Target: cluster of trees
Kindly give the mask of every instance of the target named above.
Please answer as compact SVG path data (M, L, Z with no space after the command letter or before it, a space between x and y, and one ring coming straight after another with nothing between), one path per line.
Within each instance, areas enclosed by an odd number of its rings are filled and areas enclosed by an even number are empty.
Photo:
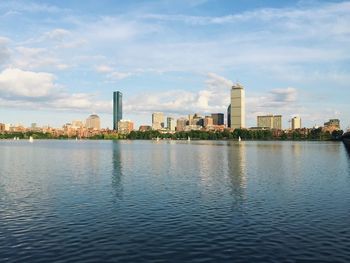
M192 139L207 140L236 140L240 137L244 140L335 140L339 139L343 133L343 131L335 131L331 133L322 131L322 127L317 129L313 129L308 133L306 133L302 130L296 130L290 133L283 131L262 130L258 130L236 129L232 132L226 130L221 132L217 131L192 131L184 132L184 131L173 133L161 133L158 131L133 131L125 137L128 139L135 140L140 139L145 140L158 138L163 139L181 140L186 139L189 137Z
M0 133L0 139L14 139L12 138L17 137L20 139L29 139L32 135L33 139L51 139L54 137L49 133L35 132L31 131L29 132L24 132L26 133L18 132L4 133Z
M127 135L121 134L99 134L86 139L103 140L116 140L120 139L143 140L149 140L158 138L163 139L180 140L184 140L188 138L200 140L237 140L240 136L242 140L339 140L344 132L340 130L331 132L324 132L321 127L317 129L313 129L308 132L301 130L297 130L290 132L266 130L258 130L236 129L232 132L225 130L221 132L217 131L192 131L184 132L184 131L173 133L161 133L158 131L133 131ZM50 133L34 132L26 132L24 133L18 132L12 133L0 133L0 139L11 139L15 137L22 139L27 139L31 136L35 139L70 139L67 135L54 136Z

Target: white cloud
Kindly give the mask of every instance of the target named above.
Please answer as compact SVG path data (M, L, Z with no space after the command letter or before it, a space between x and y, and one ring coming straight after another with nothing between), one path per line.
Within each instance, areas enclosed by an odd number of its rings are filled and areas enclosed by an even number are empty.
M87 112L99 111L100 112L111 112L111 102L98 100L96 98L97 94L79 93L69 93L64 90L63 87L55 82L55 76L49 73L41 72L24 71L19 69L9 68L0 73L0 105L8 107L17 107L23 109L38 109L75 110Z
M71 35L71 32L67 30L59 28L55 29L46 33L45 34L46 38L50 40L57 41L61 42L62 41L67 37Z
M63 62L62 58L57 58L50 50L43 48L31 48L20 46L15 48L15 54L14 52L11 66L29 70L51 70L49 69L58 70L65 70L73 66Z
M232 81L214 73L208 73L204 89L200 90L196 92L192 91L188 91L180 89L161 92L151 92L138 95L128 100L126 104L126 110L130 112L145 113L149 114L155 111L163 111L166 113L178 115L184 115L197 112L200 113L205 114L213 112L225 112L230 100L230 88L232 85Z
M116 71L112 72L110 75L109 73L110 78L118 80L124 79L129 77L133 75L131 72L121 72Z
M107 65L98 65L100 66L96 66L95 69L98 73L108 73L113 72L113 68Z
M30 98L38 98L47 97L51 95L58 88L54 83L54 76L51 74L42 72L36 73L37 72L24 71L19 69L13 68L9 68L1 72L0 77L0 92L2 96L10 99L19 97Z

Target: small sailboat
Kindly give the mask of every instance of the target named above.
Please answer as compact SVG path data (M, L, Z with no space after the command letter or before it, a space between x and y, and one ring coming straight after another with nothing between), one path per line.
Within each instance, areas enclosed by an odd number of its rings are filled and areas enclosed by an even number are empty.
M156 139L157 143L160 139L158 136Z
M78 137L77 136L75 140L78 141Z
M187 141L190 142L191 140L189 136L188 135Z
M29 142L32 143L34 142L34 140L32 136L29 137Z
M241 137L239 135L238 142L242 141L241 140Z
M14 137L13 140L16 140L16 137Z

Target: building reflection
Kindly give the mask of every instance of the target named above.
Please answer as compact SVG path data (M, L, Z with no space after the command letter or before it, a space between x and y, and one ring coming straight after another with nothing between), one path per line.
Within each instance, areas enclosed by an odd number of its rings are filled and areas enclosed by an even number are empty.
M241 202L244 198L244 194L246 186L246 142L241 142L239 143L229 144L227 147L227 155L228 175L232 192L232 195L237 202Z
M123 190L123 184L122 179L123 181L122 162L122 151L121 147L122 147L121 143L114 141L113 140L112 147L112 187L114 190L117 198L122 198Z
M349 159L350 157L350 144L345 144L344 142L344 147L346 152L347 152Z

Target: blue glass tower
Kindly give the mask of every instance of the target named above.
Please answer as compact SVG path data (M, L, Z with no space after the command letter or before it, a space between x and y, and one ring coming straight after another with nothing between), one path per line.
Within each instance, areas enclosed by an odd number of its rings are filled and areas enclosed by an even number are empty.
M118 123L121 119L122 121L122 93L119 91L115 91L117 92L113 92L113 130L118 130Z

